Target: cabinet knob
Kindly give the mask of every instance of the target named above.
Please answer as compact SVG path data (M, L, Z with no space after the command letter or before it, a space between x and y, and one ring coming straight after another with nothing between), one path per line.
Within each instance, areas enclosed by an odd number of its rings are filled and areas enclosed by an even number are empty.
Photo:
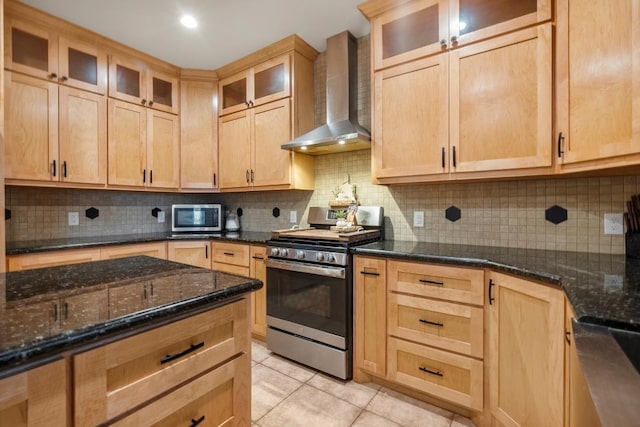
M57 74L55 73L50 73L48 77L51 79L53 79L57 78Z
M458 42L458 37L454 35L455 36L451 36L451 40L450 38L452 44L457 44Z
M60 79L60 81L64 82L68 80L68 77L66 76L62 76Z
M154 102L153 101L149 101L148 104L150 106L152 106Z
M146 105L146 102L148 102L144 99L142 99L141 102L142 105Z
M440 44L442 48L446 48L447 47L447 43L446 39L442 39L440 42Z

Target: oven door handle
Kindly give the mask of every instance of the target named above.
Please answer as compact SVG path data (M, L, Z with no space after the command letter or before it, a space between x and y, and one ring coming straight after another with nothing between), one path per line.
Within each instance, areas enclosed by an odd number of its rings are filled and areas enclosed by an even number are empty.
M346 269L340 267L320 266L298 263L273 260L267 258L266 267L281 270L283 270L322 276L345 279L345 273Z

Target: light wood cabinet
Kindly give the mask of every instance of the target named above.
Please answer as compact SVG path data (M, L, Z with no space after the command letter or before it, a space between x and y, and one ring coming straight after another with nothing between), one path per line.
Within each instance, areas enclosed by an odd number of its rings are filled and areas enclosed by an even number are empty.
M211 411L210 405L218 405L221 412L213 415L220 425L227 420L242 425L250 422L250 407L249 396L250 380L248 299L245 299L120 340L73 356L74 404L75 425L95 425L106 422L137 408L119 421L124 425L139 425L139 420L144 419L143 424L149 423L150 417L164 425L172 425L173 417L193 416L197 419ZM204 395L221 397L219 402L208 402ZM206 411L192 416L189 411L198 409Z
M386 339L387 332L386 319L386 300L387 296L386 267L386 261L382 259L360 256L354 256L354 379L360 382L367 381L370 373L383 378L386 374L386 360L387 356Z
M105 95L107 86L107 55L104 47L87 37L87 41L69 36L38 20L30 20L25 17L18 17L19 12L14 11L15 6L8 2L5 24L5 65L7 69L64 85Z
M67 379L65 361L59 360L0 380L0 423L4 426L26 427L47 425L54 426L69 426L68 413L70 413L69 402L67 395Z
M215 270L248 277L250 274L250 245L237 243L215 241L211 243L212 261L212 269Z
M279 146L314 128L313 97L313 62L317 55L316 51L296 36L290 36L263 49L217 70L220 77L219 90L221 101L219 123L219 159L220 187L221 191L297 189L314 189L314 162L312 156L282 150Z
M109 97L173 114L179 114L179 99L178 94L179 78L177 74L156 70L150 65L137 58L129 57L123 54L110 54L109 59Z
M263 282L263 287L260 289L251 293L251 315L252 335L265 341L267 328L266 317L267 281L266 268L267 252L267 248L263 246L250 245L249 276Z
M167 242L153 242L151 243L141 243L112 246L105 246L100 249L101 259L105 260L126 257L143 255L163 259L167 259Z
M565 305L565 394L564 398L565 408L565 412L564 427L600 427L601 424L596 410L582 370L580 361L578 357L573 334L572 319L575 318L575 314L567 299Z
M557 46L556 67L557 119L559 171L566 172L636 164L640 161L640 128L637 124L640 113L640 87L638 80L640 73L640 59L637 54L640 47L640 16L636 0L622 0L614 3L601 1L575 0L558 0L557 5Z
M204 74L183 71L181 81L181 115L180 119L181 127L180 145L181 149L181 173L180 188L184 190L216 190L219 185L218 160L218 142L217 99L218 89L217 78L214 73Z
M563 385L564 363L563 353L564 333L564 298L561 290L502 274L492 272L489 276L489 335L490 406L492 417L504 426L524 426L535 425L560 426L563 422Z
M427 56L509 32L551 19L552 2L548 0L509 0L497 2L484 2L465 0L416 0L399 3L393 0L370 0L360 5L359 9L370 19L372 43L380 48L372 51L374 71Z
M108 121L109 134L108 141L108 155L109 159L108 178L109 185L118 186L156 188L179 188L179 120L177 116L159 111L150 110L142 106L116 100L109 98L108 103L109 110Z
M304 189L313 185L313 180L308 177L294 176L290 164L293 160L294 153L280 149L281 145L291 139L291 111L289 98L225 116L220 119L220 187L224 190L247 188L272 188L283 186L303 185ZM295 155L298 160L310 160L306 156ZM308 163L297 161L297 166L303 167L303 163Z
M88 184L106 184L107 124L106 98L100 95L60 85L25 75L7 71L5 75L6 106L5 175L7 179Z
M193 241L171 241L167 242L167 248L168 260L182 263L209 269L211 268L210 242L205 240L197 240Z
M32 269L87 262L96 261L101 259L100 253L100 249L81 249L75 250L65 250L46 252L17 255L11 255L7 256L7 271L19 271Z
M293 82L291 78L291 58L289 54L285 54L267 61L223 79L219 82L221 103L220 116L254 107L276 100L289 97L291 93L291 86Z
M374 67L372 173L377 182L387 184L519 175L532 175L552 172L552 38L551 23L541 23L550 20L551 3L545 0L520 2L508 0L499 6L462 1L415 0L398 5L386 0L372 0L359 7L372 22L371 42ZM463 28L449 29L449 22L458 22Z

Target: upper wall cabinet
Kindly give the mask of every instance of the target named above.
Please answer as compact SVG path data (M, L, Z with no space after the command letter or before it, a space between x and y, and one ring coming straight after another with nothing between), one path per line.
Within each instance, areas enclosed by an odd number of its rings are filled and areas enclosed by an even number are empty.
M5 28L5 67L11 70L65 85L102 94L106 94L107 82L107 54L101 46L71 37L63 36L39 22L23 20L13 16L8 13Z
M220 81L219 85L221 104L220 115L224 115L260 105L269 102L291 96L291 66L290 55L286 54L264 62L246 70L241 71Z
M248 56L217 70L220 79L219 88L221 101L219 123L219 144L220 190L227 191L294 189L314 189L314 171L313 156L283 150L279 147L295 137L311 130L314 125L313 90L313 63L318 54L314 49L297 36L290 36Z
M178 95L179 75L159 71L137 59L118 54L112 54L109 58L109 97L149 107L157 110L175 114L179 113L179 99Z
M633 0L620 0L613 2L585 0L559 0L557 4L557 53L556 62L557 88L557 127L559 169L564 172L639 164L640 154L640 2Z
M374 58L372 172L375 179L383 184L494 177L547 173L552 172L552 32L550 23L528 26L550 17L549 5L545 2L534 2L527 8L522 8L526 1L477 1L461 0L457 2L418 0L405 2L393 9L397 2L372 0L360 6L372 21L372 54ZM448 22L459 22L455 32L446 26Z
M520 28L551 19L551 0L420 0L399 2L395 0L371 0L359 6L360 10L371 19L372 33L372 44L380 47L373 52L374 69L377 70L441 52L453 48L512 31Z

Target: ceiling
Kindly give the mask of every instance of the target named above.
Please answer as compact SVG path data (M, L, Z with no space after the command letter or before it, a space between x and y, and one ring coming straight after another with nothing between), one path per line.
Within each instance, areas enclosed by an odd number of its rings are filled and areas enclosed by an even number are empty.
M297 34L320 52L326 50L326 38L347 29L358 38L369 33L369 23L356 7L365 0L107 0L21 0L32 6L183 68L215 69L292 34ZM198 28L193 30L183 27L179 21L183 13L193 14L199 22Z

